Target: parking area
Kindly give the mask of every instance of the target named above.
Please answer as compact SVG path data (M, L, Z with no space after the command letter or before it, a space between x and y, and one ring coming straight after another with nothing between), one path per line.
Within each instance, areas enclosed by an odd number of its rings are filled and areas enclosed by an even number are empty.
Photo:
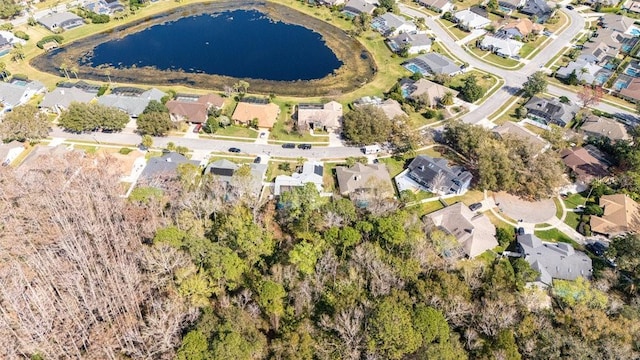
M515 196L502 192L494 194L495 202L498 208L507 216L517 221L521 220L526 223L530 223L535 224L548 222L555 217L556 208L553 200L549 199L538 201L528 201Z

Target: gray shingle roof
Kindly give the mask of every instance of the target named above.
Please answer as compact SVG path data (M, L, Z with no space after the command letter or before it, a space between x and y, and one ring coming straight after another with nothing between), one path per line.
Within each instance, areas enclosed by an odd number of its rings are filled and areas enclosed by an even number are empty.
M46 94L39 106L42 108L50 108L67 109L72 102L87 103L94 99L96 94L92 92L88 92L74 87L70 88L59 88L59 87Z
M550 286L552 279L574 280L579 276L590 278L592 273L592 261L587 255L579 251L575 251L571 245L566 243L555 243L543 242L536 236L532 234L526 234L522 235L518 235L517 240L521 249L525 259L536 271L540 272L540 276L538 280Z
M456 193L467 188L471 182L472 174L459 166L455 166L449 167L447 159L441 158L434 158L424 155L419 155L408 166L408 177L420 184L431 192L445 194L449 194Z
M98 102L103 105L118 108L133 117L137 117L142 113L152 99L153 100L159 101L167 94L157 89L153 88L144 92L138 96L129 96L109 94L98 98Z
M172 177L176 176L176 171L179 165L185 163L190 163L195 165L199 165L198 161L188 159L182 155L174 152L170 152L162 155L161 157L154 157L150 158L146 166L142 172L139 178L148 180L157 177Z
M405 63L413 63L423 68L431 73L436 74L445 74L449 75L460 71L460 67L456 65L454 61L444 56L434 52L430 52L409 60Z

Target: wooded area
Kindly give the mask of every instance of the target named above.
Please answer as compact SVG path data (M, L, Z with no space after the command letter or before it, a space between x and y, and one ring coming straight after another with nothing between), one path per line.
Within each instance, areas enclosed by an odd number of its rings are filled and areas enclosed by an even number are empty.
M510 260L488 253L470 261L449 256L457 240L434 227L413 209L403 209L392 199L370 202L366 208L357 208L351 200L320 197L313 185L285 192L278 202L269 202L257 207L238 192L230 202L225 187L207 176L195 176L197 169L182 169L175 180L154 181L162 190L141 187L128 199L123 199L108 158L97 161L71 154L62 160L46 159L33 171L0 168L0 205L3 228L0 238L0 357L111 359L325 359L634 359L639 357L640 307L636 285L623 279L637 276L638 237L611 245L627 255L619 271L596 264L594 281L556 282L549 291L524 286L537 275L523 259ZM512 229L500 231L501 242L515 239Z

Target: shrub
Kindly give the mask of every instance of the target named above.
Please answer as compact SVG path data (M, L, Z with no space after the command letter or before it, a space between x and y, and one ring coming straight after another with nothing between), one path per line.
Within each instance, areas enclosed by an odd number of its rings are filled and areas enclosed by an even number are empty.
M39 41L35 44L38 48L43 49L44 45L45 44L52 41L55 41L60 44L63 40L64 38L60 35L50 35L44 37Z
M118 152L123 155L127 155L133 151L132 149L128 148L124 147L126 148L120 148Z
M15 31L14 34L16 37L25 40L29 40L30 38L28 34L23 31Z

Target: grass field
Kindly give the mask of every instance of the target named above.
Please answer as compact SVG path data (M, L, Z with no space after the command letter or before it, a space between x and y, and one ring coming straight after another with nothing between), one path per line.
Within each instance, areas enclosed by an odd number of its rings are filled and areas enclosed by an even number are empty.
M259 132L253 129L241 126L228 126L223 128L219 128L213 135L224 136L236 137L251 138L257 138Z
M455 23L449 21L441 18L437 20L442 26L445 30L451 34L454 39L460 40L464 38L470 34L469 32L466 32L458 28Z
M575 241L568 236L557 229L550 229L552 230L534 231L536 236L543 240L555 242L563 242L571 244L577 248L581 246Z
M535 52L539 52L540 51L544 48L542 45L548 38L545 36L541 36L541 35L536 38L536 40L531 42L525 43L521 49L520 54L521 57L526 59Z

